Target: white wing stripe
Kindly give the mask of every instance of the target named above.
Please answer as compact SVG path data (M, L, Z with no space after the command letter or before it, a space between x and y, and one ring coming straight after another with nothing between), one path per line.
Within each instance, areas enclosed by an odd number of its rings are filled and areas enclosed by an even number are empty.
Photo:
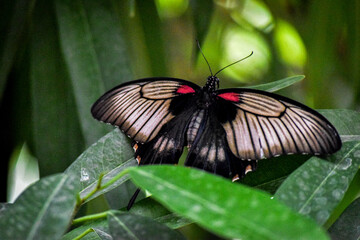
M128 130L126 133L133 138L137 135L154 115L155 112L161 107L164 102L164 100L159 100L161 101L154 101L151 106L147 109L145 113L143 113L142 117L134 124L132 128L128 129ZM153 129L156 126L152 126Z
M273 127L268 119L264 117L259 117L260 123L263 128L268 144L269 145L272 156L276 156L281 154L282 152L281 142L280 141Z

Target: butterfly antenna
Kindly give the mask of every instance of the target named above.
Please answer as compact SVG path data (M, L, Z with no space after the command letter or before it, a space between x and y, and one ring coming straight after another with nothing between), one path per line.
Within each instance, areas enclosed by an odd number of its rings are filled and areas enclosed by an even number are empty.
M200 51L208 66L211 74L212 77L213 75L213 74L209 63L206 58L201 49L200 44L198 40L196 40L198 47Z
M252 55L253 55L253 50L249 55L243 58L228 65L224 67L215 73L214 77L223 70L235 64L244 60L248 58Z

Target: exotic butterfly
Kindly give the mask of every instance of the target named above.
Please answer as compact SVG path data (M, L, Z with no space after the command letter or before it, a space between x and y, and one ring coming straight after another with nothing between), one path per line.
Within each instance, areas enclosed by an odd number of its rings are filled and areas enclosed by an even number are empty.
M247 172L256 170L257 160L288 154L313 154L317 155L333 153L341 148L341 141L339 135L333 125L321 115L307 106L285 97L275 94L258 90L241 88L219 89L219 80L216 76L223 68L214 75L209 76L204 87L200 87L194 83L181 79L161 77L140 79L122 84L112 89L99 98L92 107L91 111L93 116L100 121L117 126L134 141L135 156L139 165L154 164L177 164L185 145L189 150L185 164L236 180L245 176Z

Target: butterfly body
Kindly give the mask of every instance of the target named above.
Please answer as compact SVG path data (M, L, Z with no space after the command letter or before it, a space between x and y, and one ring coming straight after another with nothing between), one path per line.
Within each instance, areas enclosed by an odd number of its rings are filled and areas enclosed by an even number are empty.
M341 141L336 130L325 118L315 111L293 100L278 95L257 90L236 88L230 89L219 89L219 79L215 76L209 76L204 87L200 87L193 83L185 80L172 78L148 78L125 83L105 93L92 107L92 115L99 120L117 126L131 138L135 141L135 157L140 165L153 164L177 164L185 145L189 149L185 165L199 168L216 174L235 179L242 177L248 172L256 169L257 160L288 154L330 154L341 148Z

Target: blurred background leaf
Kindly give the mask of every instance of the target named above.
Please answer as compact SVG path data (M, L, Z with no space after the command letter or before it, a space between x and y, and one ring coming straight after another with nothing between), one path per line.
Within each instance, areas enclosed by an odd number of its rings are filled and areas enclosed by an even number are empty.
M90 109L93 102L105 91L123 82L144 77L166 76L188 79L200 85L205 83L209 70L195 43L198 38L213 71L246 56L254 50L252 57L221 72L221 88L259 85L296 75L305 75L305 80L278 92L283 95L290 97L317 109L349 108L355 110L360 110L360 69L358 65L360 58L360 2L355 0L344 1L244 0L213 1L195 0L162 0L146 1L128 0L124 1L114 0L61 0L45 1L4 0L0 9L0 76L1 145L3 150L2 162L1 189L9 189L1 192L0 202L14 200L17 196L8 194L16 183L7 179L17 178L15 166L9 163L11 159L26 159L31 162L33 173L26 185L35 179L63 171L86 149L112 129L92 119ZM290 156L260 162L259 171L249 174L242 182L273 193L289 174L306 161L307 157ZM326 117L336 119L344 141L359 140L358 111L337 110L328 112L322 111ZM105 208L119 208L119 190L115 189L106 195ZM352 199L359 191L359 186L355 184ZM349 202L338 209L345 209ZM19 155L20 148L25 154Z
M358 198L346 209L340 217L329 230L332 239L336 240L349 239L359 239L360 235L360 231L359 227L360 223L360 215L358 214L360 209L360 198Z

